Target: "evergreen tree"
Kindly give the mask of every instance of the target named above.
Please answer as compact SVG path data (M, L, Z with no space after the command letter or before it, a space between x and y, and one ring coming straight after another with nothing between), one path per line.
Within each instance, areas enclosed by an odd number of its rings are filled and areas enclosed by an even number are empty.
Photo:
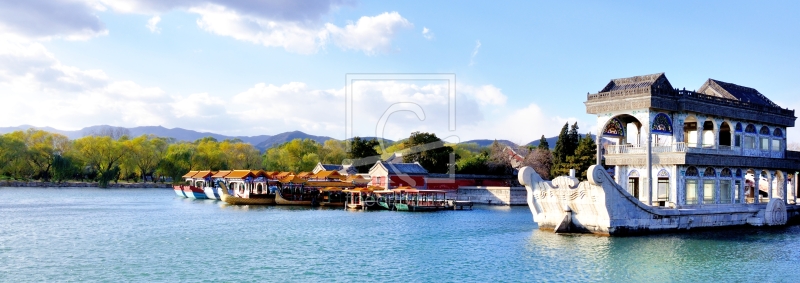
M596 162L596 145L590 134L588 134L580 140L574 155L568 157L568 168L576 169L576 177L582 180L587 180L587 169Z
M549 144L546 139L544 135L541 136L538 146L537 145L537 149L549 150Z
M568 134L568 141L569 141L567 149L568 155L573 155L578 146L579 142L580 142L581 138L578 132L579 127L578 126L576 121L572 126Z
M565 165L567 156L573 155L571 154L573 153L568 151L569 141L568 131L569 127L568 123L566 123L562 128L557 141L554 149L552 153L553 156L552 161L552 165L550 171L550 176L554 177L558 176L563 175L563 168Z

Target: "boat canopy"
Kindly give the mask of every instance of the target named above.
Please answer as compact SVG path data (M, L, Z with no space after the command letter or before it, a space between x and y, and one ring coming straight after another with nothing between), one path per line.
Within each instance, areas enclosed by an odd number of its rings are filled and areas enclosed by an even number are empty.
M219 171L210 177L214 178L223 178L232 172L234 170L221 170L223 171Z
M300 178L296 176L291 175L279 180L280 183L290 183L299 184L306 183L307 181L307 180Z
M198 171L189 171L189 172L182 176L182 178L190 178L194 175L198 173Z
M226 179L243 179L247 177L254 177L253 173L249 170L233 170L231 173L224 177Z

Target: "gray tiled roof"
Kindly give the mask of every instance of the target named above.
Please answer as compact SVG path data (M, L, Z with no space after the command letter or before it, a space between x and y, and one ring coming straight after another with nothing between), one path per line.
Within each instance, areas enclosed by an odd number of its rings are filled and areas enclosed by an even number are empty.
M321 164L325 171L338 171L342 169L343 169L343 165L329 164Z
M390 163L379 161L376 165L380 164L391 174L428 174L428 171L421 166L420 164L416 163Z
M607 92L625 90L644 88L651 87L658 83L665 83L667 88L672 88L665 76L663 72L654 74L615 79L611 80L600 92Z
M757 90L753 88L738 85L731 83L724 82L712 79L708 79L701 87L698 92L714 96L738 100L742 102L746 102L768 106L778 106L762 94Z

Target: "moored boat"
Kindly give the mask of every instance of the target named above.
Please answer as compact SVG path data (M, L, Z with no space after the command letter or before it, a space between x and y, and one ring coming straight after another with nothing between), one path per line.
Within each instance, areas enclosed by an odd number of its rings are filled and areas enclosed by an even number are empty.
M236 205L270 205L275 204L275 200L274 195L270 197L271 196L263 195L264 196L254 194L249 197L242 197L234 196L229 194L227 185L222 181L218 179L217 184L219 190L220 199L225 202L229 204Z
M279 205L291 205L310 206L318 204L318 189L310 190L303 187L307 180L292 175L290 175L280 180L280 186L276 193L275 202Z
M407 211L418 212L435 211L447 209L447 201L445 198L445 191L431 190L419 190L410 188L402 191L398 202L394 204L396 211Z

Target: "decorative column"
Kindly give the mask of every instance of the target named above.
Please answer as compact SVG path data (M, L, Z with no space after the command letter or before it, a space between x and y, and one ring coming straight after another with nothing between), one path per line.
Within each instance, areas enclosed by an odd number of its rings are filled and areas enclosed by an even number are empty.
M755 169L754 172L754 196L754 204L758 204L760 203L759 198L760 198L759 194L760 188L760 179L761 173L756 174Z
M646 130L647 136L647 154L646 158L647 168L647 173L646 177L648 196L648 205L653 206L652 194L653 195L652 172L652 136L649 125Z
M704 140L703 133L703 127L705 122L705 118L703 117L702 116L697 116L696 135L696 147L701 148L703 147L703 138ZM702 121L701 118L701 117L702 117Z
M596 136L596 141L595 139L596 145L596 165L601 165L602 155L601 143L601 139L602 137L600 132L598 132L598 134Z
M787 186L788 182L786 174L784 174L784 177L782 181L782 196L785 205L789 204L788 199L787 190Z
M770 173L772 172L767 171L768 175L767 177L768 183L768 200L770 200L774 197L773 194L773 185L772 187L773 182L774 174Z

